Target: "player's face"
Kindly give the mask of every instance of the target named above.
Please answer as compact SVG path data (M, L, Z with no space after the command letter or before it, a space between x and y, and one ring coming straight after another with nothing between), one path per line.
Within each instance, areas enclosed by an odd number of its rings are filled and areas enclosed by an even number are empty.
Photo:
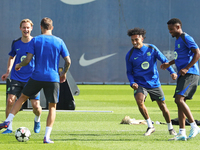
M143 46L143 42L144 38L143 39L142 35L132 35L131 38L132 43L134 48L138 48L139 49Z
M26 22L27 23L22 23L22 27L21 25L20 30L22 31L22 35L23 37L27 37L30 36L32 29L32 27L30 23Z
M174 24L176 25L170 24L168 26L169 33L170 33L172 37L177 37L179 34L179 30L178 30L180 27L180 25Z

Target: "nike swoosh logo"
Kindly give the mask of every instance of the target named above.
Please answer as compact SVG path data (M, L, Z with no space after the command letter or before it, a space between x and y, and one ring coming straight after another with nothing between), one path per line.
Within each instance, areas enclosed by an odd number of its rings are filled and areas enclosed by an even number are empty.
M96 0L61 0L62 2L70 5L79 5L89 3L94 1Z
M85 57L85 53L80 57L79 64L82 66L88 66L103 60L108 58L116 54L118 53L115 53L108 55L96 58L88 60L85 60L84 55Z
M137 58L134 58L135 61L138 57L135 57Z

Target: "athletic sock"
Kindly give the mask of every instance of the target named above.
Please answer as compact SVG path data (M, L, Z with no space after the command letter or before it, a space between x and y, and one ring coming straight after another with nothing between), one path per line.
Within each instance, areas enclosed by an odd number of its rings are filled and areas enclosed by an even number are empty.
M40 122L40 116L36 116L35 114L35 117L34 121L36 122Z
M190 124L191 128L197 128L198 127L195 121L191 123Z
M150 118L146 120L148 127L152 128L153 126L151 119Z
M47 142L50 138L50 136L52 129L52 127L47 127L49 126L46 127L45 135Z
M179 130L179 134L186 136L186 130L184 128L180 128Z
M10 123L7 129L11 130L12 132L12 121L10 121Z
M168 129L169 130L173 129L172 123L170 122L171 123L167 123Z
M5 121L12 121L14 117L14 116L11 112L6 119Z

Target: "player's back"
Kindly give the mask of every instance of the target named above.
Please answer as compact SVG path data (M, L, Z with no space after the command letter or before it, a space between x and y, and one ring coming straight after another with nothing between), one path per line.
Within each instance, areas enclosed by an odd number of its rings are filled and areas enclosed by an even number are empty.
M59 82L59 76L58 72L60 55L61 55L64 57L68 55L68 51L65 44L64 44L63 40L55 36L51 35L42 35L35 37L32 42L34 47L31 48L34 49L35 61L35 70L32 75L32 78L35 80L42 81L55 82Z

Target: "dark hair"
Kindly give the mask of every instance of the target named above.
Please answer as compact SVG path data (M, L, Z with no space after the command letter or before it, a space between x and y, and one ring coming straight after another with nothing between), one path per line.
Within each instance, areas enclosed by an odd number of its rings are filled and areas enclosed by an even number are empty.
M174 25L177 24L177 23L181 25L182 28L182 23L180 19L176 18L174 18L170 19L167 23L169 25L170 24Z
M44 29L49 30L51 29L53 25L53 21L49 18L46 17L42 19L40 24Z
M133 29L129 29L127 32L128 37L129 36L136 35L142 35L143 38L147 38L145 37L146 31L146 30L139 28L135 28Z

